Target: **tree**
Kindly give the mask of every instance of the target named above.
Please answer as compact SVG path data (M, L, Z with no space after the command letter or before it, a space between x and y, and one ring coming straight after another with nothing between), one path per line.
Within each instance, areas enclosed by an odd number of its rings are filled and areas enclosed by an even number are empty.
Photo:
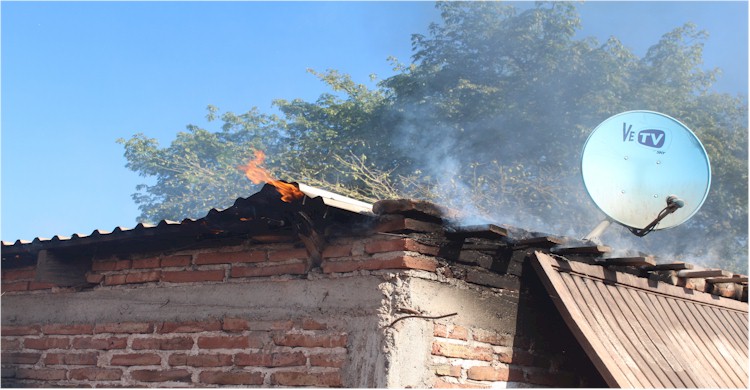
M476 213L491 221L558 234L583 236L603 217L586 196L580 178L580 150L591 129L608 117L625 110L646 109L663 112L680 120L695 131L709 153L714 173L711 194L701 211L686 225L636 240L622 229L610 229L605 238L676 260L693 254L722 257L724 268L747 271L747 99L710 92L717 71L701 70L703 33L689 23L665 35L640 59L613 37L601 44L592 38L579 40L573 38L581 23L574 4L567 2L541 3L523 12L498 2L438 2L443 20L430 26L428 35L413 35L413 62L404 65L394 60L396 74L370 89L333 70L314 74L332 89L314 102L275 100L281 116L269 116L253 110L240 116L209 107L209 119L222 119L221 131L213 132L191 126L167 148L159 149L155 141L140 135L124 142L128 167L144 175L157 177L156 184L139 188L134 198L143 211L141 218L152 220L198 216L210 207L223 207L239 196L247 196L251 187L234 168L247 160L254 149L264 149L270 157L267 165L278 177L304 182L366 200L403 196L426 198ZM717 246L684 245L683 236L710 238Z

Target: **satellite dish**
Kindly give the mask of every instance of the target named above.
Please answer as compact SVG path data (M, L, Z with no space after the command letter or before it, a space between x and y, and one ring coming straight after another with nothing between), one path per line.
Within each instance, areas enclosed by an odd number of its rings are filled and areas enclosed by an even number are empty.
M700 209L709 191L711 174L709 159L702 144L691 130L675 119L663 114L651 111L628 111L610 117L595 128L588 138L583 148L581 165L583 181L589 195L598 208L611 219L629 228L635 234L641 236L653 230L671 228L688 220Z

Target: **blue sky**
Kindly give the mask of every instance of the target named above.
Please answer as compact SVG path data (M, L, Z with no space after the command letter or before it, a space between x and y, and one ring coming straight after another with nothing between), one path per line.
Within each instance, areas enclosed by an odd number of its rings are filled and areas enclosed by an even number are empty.
M114 141L142 132L166 145L189 123L216 130L204 120L209 103L225 111L243 112L254 106L268 113L274 98L314 100L327 89L305 69L335 69L351 74L356 82L367 83L369 73L385 78L393 74L388 55L407 63L411 54L410 34L426 32L428 24L439 17L431 2L81 2L1 2L1 30L1 219L0 236L6 241L113 229L117 226L132 227L139 213L130 196L145 179L126 169L122 146ZM690 20L710 33L704 52L705 67L725 70L715 89L720 92L748 95L748 5L739 2L588 2L580 5L583 28L578 36L594 36L601 42L614 35L640 56L665 33Z

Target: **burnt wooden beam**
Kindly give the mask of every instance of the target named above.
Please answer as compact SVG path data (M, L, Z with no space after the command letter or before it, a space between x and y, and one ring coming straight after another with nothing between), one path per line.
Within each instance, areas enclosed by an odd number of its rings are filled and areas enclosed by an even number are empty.
M553 236L543 236L541 237L535 237L518 240L514 243L516 247L537 247L548 248L562 244L566 241L562 238Z
M459 216L459 212L424 200L404 199L392 199L390 200L382 200L375 202L372 206L372 212L377 215L398 214L419 218L421 216L433 219L457 219Z
M454 227L445 233L447 238L453 240L459 240L469 238L501 239L507 238L508 232L506 228L491 224L486 224L482 225L474 225Z

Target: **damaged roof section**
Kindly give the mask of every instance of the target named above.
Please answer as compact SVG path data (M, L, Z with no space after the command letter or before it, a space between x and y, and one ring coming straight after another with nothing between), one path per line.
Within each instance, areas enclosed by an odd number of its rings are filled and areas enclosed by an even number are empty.
M462 226L457 223L462 216L458 211L423 200L400 199L378 201L373 205L302 184L298 187L307 195L298 202L283 202L273 186L266 185L257 193L245 198L238 198L231 207L222 210L212 209L201 219L186 219L179 222L163 220L156 225L140 224L131 229L117 227L111 232L96 230L89 235L56 236L51 239L37 238L31 241L2 242L3 267L18 267L36 264L41 257L54 264L54 253L77 252L96 252L98 256L106 256L107 252L118 253L136 247L140 250L161 250L171 248L196 248L213 245L217 240L262 243L302 240L316 267L328 237L338 233L370 232L376 224L378 231L428 232L440 235L440 256L450 261L464 262L490 270L499 275L506 275L513 270L512 262L502 266L487 264L486 258L500 251L509 252L507 258L522 261L525 255L511 253L531 248L562 256L575 261L599 266L680 287L747 302L747 276L716 269L706 269L684 262L657 262L653 256L637 253L623 257L614 255L611 247L573 238L528 231L517 227L493 224Z
M154 251L163 255L193 248L292 242L306 252L306 262L295 275L300 276L318 267L326 274L388 269L413 270L517 294L529 288L523 281L536 274L543 284L535 288L549 295L571 331L609 385L632 387L748 387L748 330L747 277L720 270L702 269L685 262L657 262L653 256L637 253L621 258L609 247L582 240L536 232L499 224L462 226L457 223L460 213L429 202L414 200L383 200L371 205L305 186L307 196L297 201L283 202L273 186L266 185L257 194L236 200L233 206L223 210L212 209L204 218L179 222L162 221L156 226L139 225L133 229L117 229L110 233L95 231L92 235L1 244L3 269L36 266L36 281L62 286L81 286L91 282L85 278L93 260ZM337 237L387 235L400 238L377 244L404 253L394 261L381 261L368 257L328 262L322 253L335 251Z

